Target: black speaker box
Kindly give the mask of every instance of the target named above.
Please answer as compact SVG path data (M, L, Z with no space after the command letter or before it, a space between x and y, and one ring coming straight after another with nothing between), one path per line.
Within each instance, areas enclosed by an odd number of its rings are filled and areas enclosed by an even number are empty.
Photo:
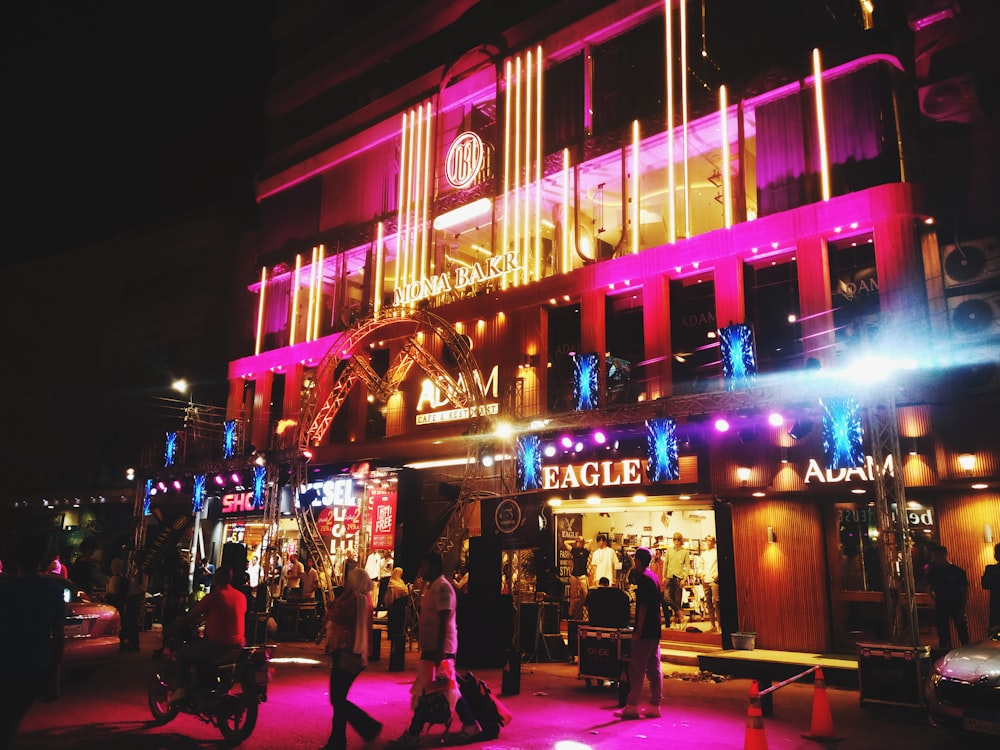
M566 644L561 635L549 634L539 634L538 649L536 656L538 662L558 662L569 660L569 655Z

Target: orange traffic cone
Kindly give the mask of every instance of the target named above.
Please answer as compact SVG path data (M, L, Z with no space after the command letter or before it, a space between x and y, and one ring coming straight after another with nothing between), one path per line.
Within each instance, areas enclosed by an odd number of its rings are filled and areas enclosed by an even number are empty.
M814 698L812 708L810 733L801 734L803 738L824 742L835 742L844 739L835 735L832 715L822 668L817 668L814 680Z
M764 728L757 680L751 681L747 717L744 750L767 750L767 743Z

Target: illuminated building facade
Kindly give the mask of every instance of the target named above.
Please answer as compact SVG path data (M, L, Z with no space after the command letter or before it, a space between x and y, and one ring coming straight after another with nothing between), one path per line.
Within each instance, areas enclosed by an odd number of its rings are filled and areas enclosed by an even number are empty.
M930 543L944 543L973 580L992 554L990 530L1000 524L996 436L975 414L996 409L998 327L981 316L1000 313L998 226L972 222L939 239L934 189L927 190L919 165L925 140L961 138L996 123L994 114L951 111L915 83L933 83L912 50L953 18L879 17L868 3L844 2L839 22L799 29L797 64L757 70L752 54L715 62L714 29L737 22L696 3L623 0L537 4L487 28L484 2L425 3L419 15L366 17L285 60L269 102L275 142L257 184L261 219L253 348L230 364L228 416L246 423L246 440L268 455L270 477L295 500L303 470L352 475L366 498L372 480L399 483L391 531L396 550L438 548L469 558L472 585L481 596L528 591L544 565L568 575L562 541L608 533L614 547L663 546L679 531L690 554L684 615L707 624L697 564L710 536L718 538L721 642L737 631L754 631L759 647L816 652L851 649L857 640L900 637L883 619L886 569L911 567L920 626L928 624L924 563ZM281 27L288 50L322 23L302 14ZM970 613L974 631L985 629L985 593L972 587ZM887 526L875 498L889 496L906 500L905 524L890 506ZM971 269L951 254L963 244L979 253ZM911 556L886 540L902 528ZM874 426L886 412L892 425L882 436Z

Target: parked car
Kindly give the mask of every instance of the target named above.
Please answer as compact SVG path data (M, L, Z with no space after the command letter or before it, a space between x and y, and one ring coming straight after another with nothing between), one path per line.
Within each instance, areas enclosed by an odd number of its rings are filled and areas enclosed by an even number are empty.
M63 591L66 607L63 667L68 670L85 670L117 659L119 654L121 622L119 612L114 606L91 599L70 581L65 581Z
M934 663L926 687L926 695L931 721L934 725L958 731L1000 737L1000 628L995 628L985 640L953 649Z

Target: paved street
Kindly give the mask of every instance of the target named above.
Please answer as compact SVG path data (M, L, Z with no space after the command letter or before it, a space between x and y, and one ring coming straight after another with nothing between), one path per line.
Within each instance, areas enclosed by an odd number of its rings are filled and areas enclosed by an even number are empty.
M732 750L745 747L749 680L698 681L695 668L665 664L663 718L622 721L612 716L617 707L617 692L609 687L586 688L573 663L523 664L520 694L501 697L515 718L498 739L471 745L485 749L570 750L673 747ZM86 680L67 680L60 700L36 705L25 719L17 747L23 750L118 750L145 748L183 750L224 746L217 729L183 714L164 727L152 727L143 686L153 666L151 652L158 644L158 632L144 633L142 653L123 655L117 664L99 669ZM327 695L327 665L318 646L302 643L280 643L276 652L277 662L268 702L262 706L257 727L242 749L317 749L328 737L330 710ZM830 747L880 750L905 747L909 750L996 747L992 742L959 742L929 725L920 713L908 709L859 707L858 691L827 688L836 733L844 739ZM350 697L386 725L378 742L367 745L349 731L350 748L381 748L409 724L408 687L413 678L417 652L408 652L405 672L388 672L388 644L383 643L382 661L373 663L355 684ZM763 738L768 748L817 748L825 745L801 737L810 729L814 686L792 684L774 695L774 715L764 719ZM499 693L501 669L475 670ZM440 746L436 726L433 735L424 739L425 747Z

